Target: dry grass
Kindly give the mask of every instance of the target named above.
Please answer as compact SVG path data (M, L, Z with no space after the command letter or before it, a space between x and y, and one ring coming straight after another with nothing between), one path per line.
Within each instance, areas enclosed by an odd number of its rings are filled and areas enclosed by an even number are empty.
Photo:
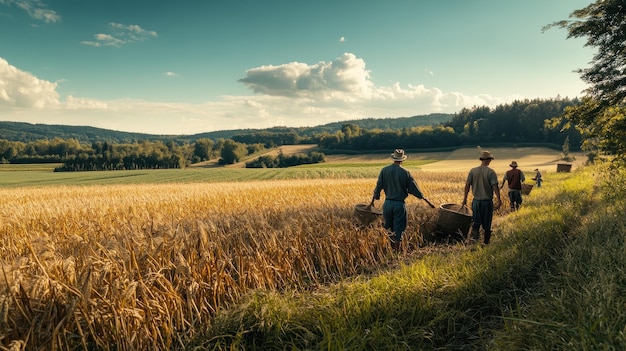
M211 323L216 312L253 290L315 289L322 285L376 270L439 248L423 248L424 241L432 240L436 229L437 211L414 197L408 198L409 218L402 254L398 257L390 251L385 232L379 224L362 228L353 214L354 205L370 201L375 179L315 179L221 183L46 187L4 189L0 210L3 219L0 228L0 349L114 349L119 350L166 349L182 345L198 330ZM413 159L445 159L430 166L424 165L410 169L426 195L435 205L461 202L463 185L468 169L479 164L469 155L477 150L464 150L468 154L408 155ZM524 171L532 164L530 159L505 149L492 151L496 157L495 168L501 176L511 159L516 159ZM329 155L330 162L389 162L388 154L378 155L350 156L348 160ZM541 161L538 152L532 160L544 162L546 169L557 163L551 156ZM500 209L495 223L505 212Z
M3 219L0 230L1 275L0 280L0 347L7 348L20 341L29 348L60 349L84 348L151 349L163 349L182 344L198 327L211 322L214 312L254 289L310 289L351 276L371 272L396 260L380 225L361 227L353 214L354 205L370 200L375 179L342 180L274 181L220 184L119 185L111 186L21 188L4 190L0 209ZM434 204L461 201L464 173L415 174L422 189ZM409 227L406 233L405 254L412 253L435 228L436 212L419 199L411 198L407 202L409 209Z

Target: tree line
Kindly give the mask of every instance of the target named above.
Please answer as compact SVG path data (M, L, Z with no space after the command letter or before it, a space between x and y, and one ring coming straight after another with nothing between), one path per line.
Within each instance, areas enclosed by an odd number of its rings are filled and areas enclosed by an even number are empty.
M289 128L258 131L236 135L228 139L217 139L201 138L191 142L176 140L144 140L132 143L94 142L89 144L73 139L54 138L23 142L0 139L0 163L34 163L49 162L62 163L58 171L119 170L170 168L183 168L194 163L217 159L219 164L232 164L268 149L283 145L304 144L318 144L321 150L339 152L343 150L375 151L398 147L413 150L496 144L546 144L560 147L567 139L574 149L580 149L583 135L580 130L567 120L559 117L569 108L574 108L580 104L579 99L546 99L522 100L492 108L484 106L463 109L445 122L436 125L405 127L400 129L382 128L366 129L354 123L345 123L335 132L324 131L312 134L300 134ZM323 162L323 154L308 154L290 159L283 155L273 158L265 157L249 162L249 167L281 167L305 163Z
M298 165L320 163L325 161L325 155L320 152L310 152L307 154L302 153L286 156L282 152L277 156L263 155L249 162L246 162L246 168L285 168Z
M44 139L28 142L11 141L4 139L0 139L0 163L63 163L57 170L61 171L116 170L183 168L193 163L216 159L221 164L229 164L237 162L247 155L257 153L265 148L260 144L245 145L229 139L219 139L215 141L208 139L199 139L193 143L186 143L180 144L173 141L151 141L147 140L131 143L112 143L106 142L82 143L75 139L63 139L57 137L50 139Z
M577 99L558 98L552 99L519 100L508 104L499 105L494 108L483 106L463 109L449 120L433 125L410 126L399 128L376 128L368 129L355 122L341 124L341 128L333 132L327 131L311 134L299 134L293 130L252 132L233 136L233 140L243 143L263 143L267 148L287 144L300 144L305 143L318 144L322 150L383 150L400 146L406 149L427 149L496 144L500 145L509 144L547 144L559 148L567 137L573 149L579 149L583 138L581 131L572 124L558 117L563 115L567 108L576 106L581 102Z

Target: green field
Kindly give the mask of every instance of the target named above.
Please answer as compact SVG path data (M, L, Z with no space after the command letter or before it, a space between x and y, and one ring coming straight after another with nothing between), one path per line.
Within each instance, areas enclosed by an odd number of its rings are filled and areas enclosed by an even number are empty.
M76 172L53 172L55 165L46 164L40 165L16 165L6 164L0 165L0 187L17 187L63 185L101 185L158 183L237 182L261 180L298 179L330 179L353 178L369 178L376 177L381 168L390 162L361 162L357 161L353 163L325 163L278 169L256 169L221 167L154 170L110 171ZM408 161L403 165L412 170L418 170L419 166L435 161L423 160Z
M327 156L327 162L279 169L250 169L234 166L214 166L208 167L194 166L182 169L117 171L71 172L53 172L57 164L0 164L0 188L6 188L57 185L77 185L81 186L94 185L163 183L195 183L240 182L262 180L305 179L336 179L375 178L382 167L390 163L389 154L338 155ZM423 153L411 153L403 165L419 178L418 171L438 172L467 172L470 168L478 165L477 156L480 152L475 148L464 148L452 151ZM510 160L517 160L521 169L529 175L537 167L544 173L554 171L559 160L559 154L552 149L533 147L491 148L496 158L490 166L499 174L503 174L509 167ZM575 167L582 165L585 159L584 154L576 153ZM287 152L301 152L295 147Z

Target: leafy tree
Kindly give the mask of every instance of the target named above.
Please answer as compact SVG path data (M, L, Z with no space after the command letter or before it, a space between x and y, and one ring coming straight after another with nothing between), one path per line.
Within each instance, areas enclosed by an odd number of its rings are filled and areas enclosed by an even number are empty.
M567 108L564 117L573 122L587 133L587 148L590 149L592 144L608 154L617 156L617 160L626 161L626 144L623 138L626 133L626 123L624 123L624 105L626 101L626 3L622 0L598 0L582 9L576 10L570 15L570 19L552 23L544 28L558 27L568 29L568 38L587 38L585 46L596 48L597 51L593 58L591 67L577 70L582 80L588 83L589 87L584 91L588 94L583 100L580 106Z
M200 161L205 161L211 159L211 152L214 144L212 140L207 138L200 138L195 142L194 147L194 151L193 156L197 156Z
M570 145L569 144L569 136L567 136L562 146L562 149L563 153L565 159L566 158L569 156Z
M221 157L220 162L223 164L233 164L239 161L247 155L247 149L245 144L239 143L234 141L230 139L225 139L223 145L221 152Z

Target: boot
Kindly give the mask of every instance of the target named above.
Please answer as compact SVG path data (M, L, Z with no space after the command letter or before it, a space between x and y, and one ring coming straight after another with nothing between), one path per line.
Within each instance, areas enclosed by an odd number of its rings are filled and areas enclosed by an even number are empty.
M485 231L484 239L484 243L487 244L489 244L491 235L491 231L489 230L490 231Z
M392 249L396 252L399 252L400 250L400 242L398 241L392 241L391 244Z
M476 242L478 241L480 237L480 233L479 229L472 229L470 235L470 242Z

